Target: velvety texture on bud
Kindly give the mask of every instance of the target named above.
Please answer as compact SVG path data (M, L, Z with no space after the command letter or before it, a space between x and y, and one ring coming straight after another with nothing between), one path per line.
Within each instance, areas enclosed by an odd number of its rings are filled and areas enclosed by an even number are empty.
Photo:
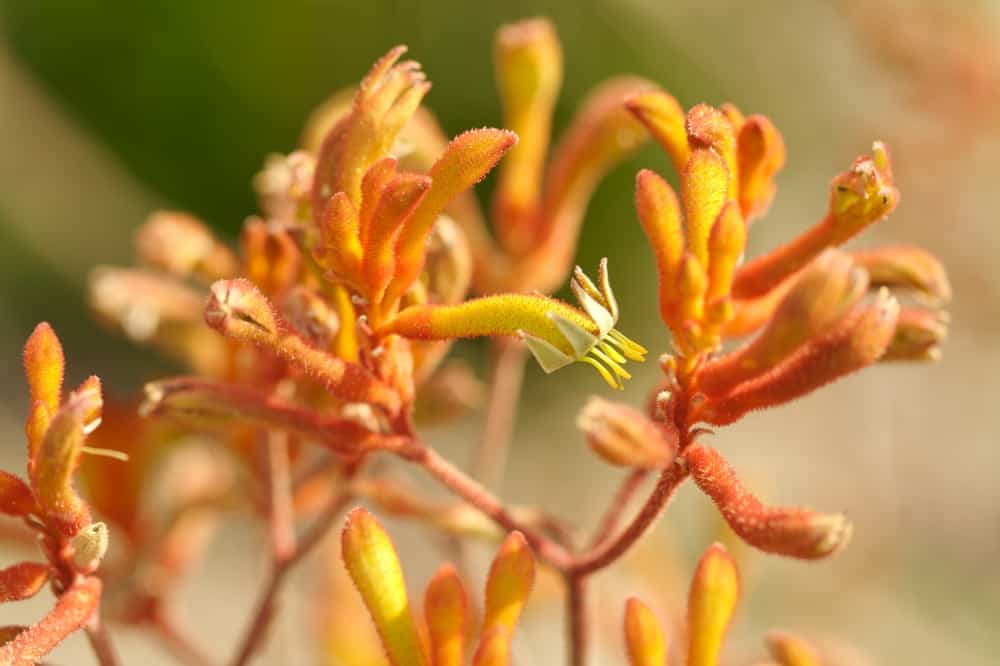
M925 302L931 305L942 305L951 299L951 287L944 267L936 257L924 249L914 246L902 245L884 247L852 253L855 263L867 271L872 285L877 287L884 286L913 291Z
M721 544L716 543L709 547L700 559L693 576L688 598L687 618L688 622L688 666L716 666L723 641L740 594L739 576L733 559Z
M77 570L83 573L91 573L98 568L107 551L109 543L109 535L107 527L103 522L96 522L80 530L73 538L70 543L73 550L73 562Z
M846 547L852 533L852 525L843 514L824 514L802 508L770 507L764 505L740 482L732 468L719 452L707 446L696 444L685 450L685 458L692 477L700 488L715 502L726 521L737 535L751 546L764 551L802 559L817 559L829 556Z
M46 564L31 562L22 562L0 570L0 603L29 599L35 595L49 579L50 567Z
M584 434L595 453L612 465L652 469L666 467L673 463L677 453L679 438L675 430L668 428L666 424L654 422L640 411L623 404L610 401L594 396L588 402L577 418L577 426Z
M945 312L913 308L902 308L896 323L895 333L880 361L939 361L942 355L941 346L947 337L949 319L949 315Z
M464 659L465 640L468 629L469 601L464 586L454 566L446 564L439 568L427 586L424 599L424 612L429 635L431 662L434 666L462 666Z
M624 626L625 640L630 666L664 666L667 662L668 655L666 639L655 615L644 603L635 597L630 597L626 603Z

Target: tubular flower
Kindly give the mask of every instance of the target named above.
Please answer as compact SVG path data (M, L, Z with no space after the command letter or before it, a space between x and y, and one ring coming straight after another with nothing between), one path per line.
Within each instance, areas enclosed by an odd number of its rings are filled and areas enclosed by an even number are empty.
M734 560L720 543L709 547L699 561L692 579L688 598L686 659L682 662L692 666L717 666L726 632L740 595L739 574ZM652 610L637 598L633 597L626 602L624 618L624 631L627 654L630 666L661 666L668 662L668 639ZM805 641L782 632L770 632L765 639L771 654L782 666L817 666L820 662L814 649Z
M451 564L442 565L427 586L424 601L425 623L418 623L410 608L402 571L396 551L389 536L371 514L359 507L350 512L342 532L342 555L345 566L371 617L392 666L461 666L464 662L465 647L471 623L468 596L463 582ZM534 583L535 566L533 557L523 536L513 531L503 542L492 563L486 581L485 600L478 644L471 662L472 666L506 666L510 663L511 639Z
M606 259L600 263L596 285L577 266L571 286L581 308L576 308L560 301L539 295L504 294L479 298L455 306L412 306L402 311L384 325L380 332L421 340L498 335L517 336L524 340L544 371L550 373L577 361L593 366L611 387L621 389L630 375L623 366L629 360L643 362L647 350L614 328L618 320L618 305L610 285Z

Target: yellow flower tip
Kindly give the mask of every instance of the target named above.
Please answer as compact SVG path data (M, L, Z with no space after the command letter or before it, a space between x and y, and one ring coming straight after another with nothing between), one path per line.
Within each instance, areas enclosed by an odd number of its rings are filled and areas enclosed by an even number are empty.
M682 173L682 198L689 251L706 267L708 263L708 241L712 226L717 218L729 196L729 170L723 158L711 148L699 147L694 149Z
M513 632L534 583L535 571L534 559L526 540L520 532L511 532L503 542L494 559L489 572L486 584L483 631L484 635L499 627L508 633Z
M630 666L663 666L667 661L667 643L658 620L652 610L636 597L630 597L626 603L624 626L625 641L629 658Z
M63 348L52 327L46 321L38 324L24 346L23 355L24 370L29 386L32 402L42 402L51 414L55 413L60 403L65 363Z
M688 604L688 621L689 639L688 666L716 666L724 637L739 596L739 577L734 560L720 543L716 543L709 547L698 563L691 585Z
M463 584L454 566L450 564L444 564L438 570L426 588L424 607L430 641L431 655L431 663L435 666L461 666L464 653L464 645L468 624L468 597Z
M782 631L770 631L766 637L766 643L773 658L782 666L821 666L822 662L817 652L809 643L802 639Z
M342 533L342 554L346 569L358 590L373 621L391 663L395 666L427 666L428 661L409 607L405 582L396 551L390 538L376 519L365 508L357 507L348 514Z

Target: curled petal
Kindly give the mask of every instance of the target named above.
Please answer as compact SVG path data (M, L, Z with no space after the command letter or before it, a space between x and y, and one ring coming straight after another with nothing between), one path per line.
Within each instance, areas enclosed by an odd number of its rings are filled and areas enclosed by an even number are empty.
M512 149L502 165L493 206L498 234L507 249L517 255L529 249L538 232L538 211L543 172L550 139L552 113L562 81L563 61L562 52L554 26L547 19L535 18L503 26L497 31L495 49L496 78L504 113L504 125L519 136L519 144Z
M626 106L646 127L671 158L678 174L682 172L691 154L685 125L686 121L685 113L676 99L664 91L652 90L633 95L627 99Z
M721 544L716 543L709 547L700 560L693 576L688 599L688 666L716 666L724 637L739 597L740 585L738 573L733 559Z
M347 361L310 346L303 338L281 325L270 303L248 280L238 279L218 282L212 285L210 298L205 308L205 322L228 337L253 343L270 349L323 383L331 393L349 402L367 402L382 407L394 415L400 407L400 399L397 393L361 365Z
M318 222L320 233L320 241L313 249L313 255L318 263L330 272L333 277L348 284L355 285L359 283L364 251L360 242L358 213L345 192L337 192L326 203Z
M391 303L400 297L418 277L424 264L425 246L433 225L448 204L457 196L483 179L507 151L515 145L517 137L514 133L504 130L486 128L478 130L470 130L454 138L428 174L432 181L430 188L414 212L409 216L396 241L396 270L387 292L386 301Z
M630 666L665 666L668 656L666 639L655 615L644 603L635 597L627 599L625 614L624 625L625 640Z
M463 663L465 638L468 627L468 599L463 583L452 565L447 564L440 567L428 585L425 596L424 608L430 641L431 663L435 666L459 666Z
M810 340L776 366L763 374L737 386L730 392L702 403L696 410L696 418L717 425L724 425L736 421L749 411L776 406L800 397L836 379L874 363L882 356L894 335L899 309L898 302L883 291L870 304L860 304L823 334Z
M23 600L33 597L49 579L50 567L46 564L31 562L23 562L0 570L0 603Z
M369 296L375 302L381 301L386 287L393 276L395 255L393 246L402 226L427 194L432 184L430 178L416 174L403 173L395 176L384 188L375 209L364 249L363 269L365 282Z
M842 550L850 540L852 525L843 514L824 514L803 508L769 507L763 504L746 489L736 476L734 471L717 450L696 443L684 453L692 476L698 486L715 502L723 516L736 534L750 545L763 551L803 559L821 559Z
M101 595L101 581L92 577L86 577L77 581L62 594L53 609L38 623L20 632L9 642L0 647L0 663L16 666L30 666L37 663L67 637L82 627L97 609Z
M423 666L429 663L415 625L407 597L405 582L396 551L389 536L374 517L359 506L350 512L342 532L342 552L345 565L369 612L391 663L395 666Z

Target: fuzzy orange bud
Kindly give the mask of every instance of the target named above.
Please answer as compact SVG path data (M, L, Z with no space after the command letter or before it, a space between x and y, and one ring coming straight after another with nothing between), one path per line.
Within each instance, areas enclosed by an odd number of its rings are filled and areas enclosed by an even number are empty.
M440 567L428 585L425 593L424 608L430 641L431 663L435 666L461 666L464 659L464 649L465 639L468 628L468 598L463 584L454 566L446 564Z
M390 180L382 191L373 213L369 228L365 234L366 242L364 247L363 270L366 292L373 302L380 302L393 275L395 259L394 244L403 225L428 193L432 183L431 178L417 174L399 173Z
M594 396L588 402L577 418L577 426L584 434L595 453L612 465L653 469L666 467L673 463L677 453L679 439L676 430L670 429L664 424L654 422L643 413L626 405L610 401Z
M735 562L722 545L717 543L709 547L700 560L693 576L688 599L688 666L716 666L724 637L739 597L740 584Z
M495 556L487 578L484 607L484 616L482 630L484 636L496 630L502 630L508 637L508 642L518 621L534 582L535 574L535 563L529 547L523 535L518 532L512 532L506 538Z
M715 151L708 148L696 148L692 152L691 156L682 173L681 182L682 198L689 251L697 258L703 268L708 266L708 242L712 227L719 215L728 197L730 175L723 159Z
M668 656L666 640L655 614L641 601L634 597L630 597L626 603L624 626L625 640L630 666L665 666Z
M657 267L661 318L669 325L674 321L677 296L676 288L685 246L685 242L679 204L675 193L668 183L655 172L645 169L637 173L635 203L639 219L652 247Z
M734 532L748 544L763 551L803 559L817 559L829 556L843 549L849 541L852 533L852 525L843 514L824 514L802 508L769 507L764 505L746 489L736 476L733 469L717 450L696 443L685 451L685 457L691 474L696 483L715 503Z
M0 469L0 513L18 517L24 517L36 509L34 497L29 486L16 476Z
M318 263L330 272L332 279L352 285L359 284L363 253L359 235L359 223L357 211L345 192L337 192L326 203L318 220L321 241L313 248L313 255Z
M256 218L251 218L244 225L240 239L240 243L244 257L244 276L273 298L282 295L294 284L298 281L302 265L302 257L299 247L286 228L274 223L268 223Z
M782 362L760 376L740 384L728 393L717 398L711 398L697 408L697 418L716 425L724 425L734 422L750 411L776 406L800 397L836 379L874 363L882 356L894 335L899 308L898 303L883 290L871 303L859 305L828 330L800 347Z
M739 185L739 202L744 217L748 222L766 213L775 193L774 176L784 165L786 153L782 135L766 117L759 115L753 115L746 119L738 131L737 144L737 154Z
M641 121L671 158L677 172L681 174L691 154L685 125L686 121L685 113L675 98L664 91L652 90L631 95L626 101L625 105L633 115Z
M497 232L505 246L515 255L528 250L538 231L538 211L543 174L550 138L552 113L562 82L563 61L561 48L554 26L547 19L537 18L503 26L497 31L494 52L497 84L504 113L504 126L516 133L520 140L502 164L494 202Z
M23 356L24 369L31 395L31 402L42 402L50 414L54 414L59 406L65 366L65 359L60 341L48 323L43 322L37 325L24 347Z
M706 104L698 104L689 110L685 119L685 127L688 137L688 142L692 148L710 148L721 157L730 176L729 183L728 198L736 200L738 187L736 153L736 140L733 127L729 119L723 112Z

